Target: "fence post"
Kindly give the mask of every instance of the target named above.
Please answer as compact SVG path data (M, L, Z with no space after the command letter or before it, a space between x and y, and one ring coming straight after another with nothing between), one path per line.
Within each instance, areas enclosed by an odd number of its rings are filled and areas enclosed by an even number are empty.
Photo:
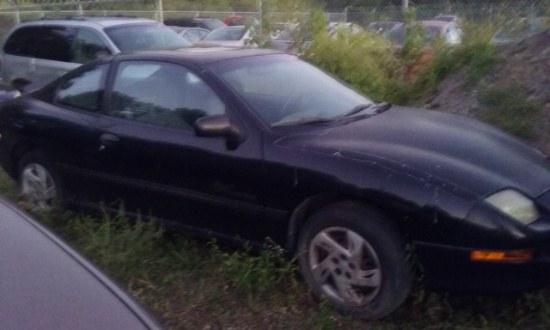
M162 0L158 0L157 5L158 16L157 14L158 20L161 24L162 23L164 22L163 11L163 2Z
M262 0L257 0L257 8L259 15L258 13L259 19L259 30L260 28L259 34L262 35L263 23L263 10L262 6L263 6Z
M402 8L403 12L406 12L408 10L409 4L409 0L403 0L402 3Z

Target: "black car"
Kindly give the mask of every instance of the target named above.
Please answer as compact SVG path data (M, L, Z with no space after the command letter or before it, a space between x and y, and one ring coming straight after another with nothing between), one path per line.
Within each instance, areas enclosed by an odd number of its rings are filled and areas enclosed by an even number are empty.
M7 200L0 198L0 295L2 303L0 324L3 329L108 329L116 330L127 329L161 329L159 323L145 310L98 269L61 240Z
M263 245L268 239L299 255L300 268L316 296L325 296L339 311L363 318L382 318L400 305L409 293L411 282L408 260L421 264L426 285L437 288L498 291L535 289L548 283L550 264L550 164L543 155L500 130L463 116L376 103L295 56L264 49L191 49L121 54L85 65L37 91L0 104L0 163L20 184L22 196L44 211L60 205L118 210L120 203L132 214L151 215L179 228L229 241Z

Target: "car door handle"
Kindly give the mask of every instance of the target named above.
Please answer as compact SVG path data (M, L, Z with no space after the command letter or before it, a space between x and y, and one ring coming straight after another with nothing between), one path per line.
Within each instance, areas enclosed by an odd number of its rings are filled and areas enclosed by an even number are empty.
M104 134L102 134L99 139L102 146L107 146L115 144L120 141L119 137L115 135L106 133Z

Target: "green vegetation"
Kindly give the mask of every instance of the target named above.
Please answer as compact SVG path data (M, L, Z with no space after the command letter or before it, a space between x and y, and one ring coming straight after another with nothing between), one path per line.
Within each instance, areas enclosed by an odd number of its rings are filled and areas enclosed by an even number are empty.
M481 95L480 100L484 110L481 114L481 119L525 139L533 139L537 137L536 126L540 120L542 111L544 106L541 101L531 100L525 100L518 91L522 89L519 87L510 87L502 89L491 88L484 91Z
M17 193L16 184L4 171L0 170L0 195L6 196L13 199L15 198Z
M346 28L342 27L337 29L334 34L326 34L326 27L328 23L320 12L316 12L312 20L312 32L313 40L311 45L304 54L305 58L348 83L372 98L379 101L386 99L395 81L399 79L399 63L397 59L392 53L391 42L379 35L371 33L352 33Z
M324 32L327 21L322 12L314 12L310 23L313 31L313 40L304 57L310 61L336 76L378 101L383 100L398 104L414 104L434 91L443 80L462 70L466 71L472 82L476 83L491 68L495 61L495 49L489 42L496 29L498 21L481 23L465 22L461 24L463 31L462 39L465 41L459 45L453 46L445 45L441 40L436 38L428 45L424 45L423 28L413 25L407 31L402 48L398 50L386 39L374 33L364 32L353 34L343 28L335 34L329 35ZM414 11L408 17L409 22L414 22ZM429 48L429 55L424 55Z

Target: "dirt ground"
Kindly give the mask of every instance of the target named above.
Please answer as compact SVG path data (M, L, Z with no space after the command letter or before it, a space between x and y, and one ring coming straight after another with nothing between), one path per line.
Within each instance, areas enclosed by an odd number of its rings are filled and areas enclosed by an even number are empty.
M526 100L535 100L541 103L544 108L536 129L537 137L531 141L526 141L546 154L550 156L550 28L548 30L516 43L504 46L497 51L497 61L488 74L483 77L477 84L472 85L464 73L457 74L444 81L440 86L437 92L426 101L426 108L461 114L477 118L484 109L479 100L479 92L484 88L512 89Z

